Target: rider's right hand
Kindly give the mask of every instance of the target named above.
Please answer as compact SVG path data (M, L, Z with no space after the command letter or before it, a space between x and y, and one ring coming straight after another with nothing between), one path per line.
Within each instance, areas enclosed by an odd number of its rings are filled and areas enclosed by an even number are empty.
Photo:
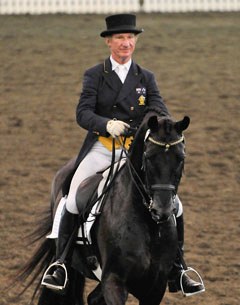
M124 134L130 126L126 123L122 121L118 120L111 120L107 122L106 129L109 134L114 138Z

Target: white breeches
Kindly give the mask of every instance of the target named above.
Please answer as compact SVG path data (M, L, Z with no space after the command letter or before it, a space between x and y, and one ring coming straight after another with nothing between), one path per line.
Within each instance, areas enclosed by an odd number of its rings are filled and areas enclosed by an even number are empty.
M107 149L98 141L93 145L90 151L86 156L81 162L78 167L72 179L69 192L66 203L66 209L70 212L74 214L79 214L77 207L76 202L76 194L79 184L85 179L89 177L97 172L102 170L106 168L111 165L112 156L112 152ZM121 152L121 149L115 149L115 161L119 160Z
M66 202L66 209L70 212L74 214L79 214L77 207L76 202L76 194L79 184L85 179L89 177L97 172L102 170L106 168L111 165L112 157L112 152L105 148L101 143L97 141L93 146L89 153L86 156L79 165L72 179L68 196ZM181 216L183 212L183 206L177 194L176 199L175 198L178 208L177 217ZM115 161L119 160L121 152L121 149L115 149Z

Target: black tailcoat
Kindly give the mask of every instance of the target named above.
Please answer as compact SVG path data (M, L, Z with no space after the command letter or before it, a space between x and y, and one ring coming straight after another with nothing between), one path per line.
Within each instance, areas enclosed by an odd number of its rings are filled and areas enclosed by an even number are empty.
M128 123L132 127L139 127L145 113L145 109L149 106L158 107L162 110L163 115L169 114L167 109L159 92L153 73L141 67L133 62L123 85L116 73L112 69L110 58L101 63L87 70L84 75L82 91L76 113L77 121L79 125L88 131L87 135L81 149L77 159L78 165L86 155L97 140L99 135L107 137L111 136L106 132L106 125L109 120L114 118Z

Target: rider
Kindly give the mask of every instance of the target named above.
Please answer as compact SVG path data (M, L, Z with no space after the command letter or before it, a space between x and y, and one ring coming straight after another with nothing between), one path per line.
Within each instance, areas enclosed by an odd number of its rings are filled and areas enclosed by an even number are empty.
M77 224L79 211L78 211L75 198L77 189L80 183L86 178L94 174L98 171L109 166L111 163L112 154L111 149L112 138L122 136L129 127L138 127L145 113L146 107L157 107L161 109L162 115L170 115L159 92L153 73L142 68L133 61L132 57L139 34L144 30L136 28L136 16L131 14L118 14L106 17L106 23L107 29L103 31L100 35L105 38L105 41L110 50L111 55L104 62L89 69L85 72L83 82L83 87L76 113L77 121L80 126L89 130L77 160L78 167L73 177L63 213L61 219L57 244L56 254L56 258L59 259L64 251L71 235ZM180 259L181 255L177 257L169 278L169 292L175 292L181 290L180 279L183 269L183 267ZM49 288L62 287L65 279L65 274L63 268L59 267L45 275L44 282ZM185 292L192 294L204 291L204 286L199 282L193 281L185 272L182 277L182 284ZM183 253L184 231L182 209L181 203L177 195L176 199L180 206L177 218L177 225L179 244L181 250ZM119 160L121 151L120 147L116 147L115 160ZM69 266L71 259L71 252L70 250L64 262ZM126 146L130 143L131 139L127 137Z

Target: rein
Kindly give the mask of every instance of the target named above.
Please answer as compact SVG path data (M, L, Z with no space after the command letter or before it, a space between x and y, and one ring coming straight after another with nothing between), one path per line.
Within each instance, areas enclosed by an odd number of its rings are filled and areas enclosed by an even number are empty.
M115 144L116 142L114 137L112 140L112 154L111 163L109 167L109 172L102 190L101 194L94 199L91 204L92 206L96 203L99 202L100 209L99 207L98 212L96 215L101 213L104 207L106 199L106 195L110 189L115 179L118 174L120 164L118 161L118 164L115 170L114 171L115 159ZM123 158L123 154L124 152L127 158L127 151L124 146L126 139L126 137L124 137L123 143L120 143L120 142L119 138L118 140L122 148L122 150L120 156L119 161Z
M135 185L142 197L144 202L145 207L146 205L146 204L150 206L152 203L152 198L150 197L142 180L135 169L130 160L128 155L128 151L126 149L124 145L124 140L122 143L118 137L118 141L121 147L122 151L124 151L126 158L128 162L127 163L131 177Z

